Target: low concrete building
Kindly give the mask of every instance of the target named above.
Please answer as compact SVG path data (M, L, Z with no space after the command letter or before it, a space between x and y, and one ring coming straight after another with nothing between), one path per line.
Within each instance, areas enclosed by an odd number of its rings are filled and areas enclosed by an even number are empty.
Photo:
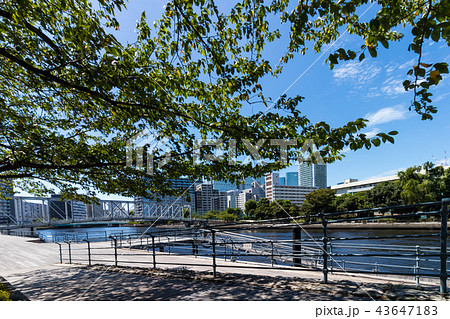
M373 188L374 186L383 182L394 181L398 179L398 175L387 176L383 177L375 178L359 181L356 179L347 179L343 182L336 185L332 185L330 188L336 191L337 196L344 194L354 194L352 193L367 191Z

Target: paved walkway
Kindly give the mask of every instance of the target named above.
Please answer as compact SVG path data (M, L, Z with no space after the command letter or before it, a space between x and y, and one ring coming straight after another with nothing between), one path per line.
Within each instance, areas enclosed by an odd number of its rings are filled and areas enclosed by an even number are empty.
M318 272L295 270L256 269L245 269L226 267L231 265L260 266L262 264L224 261L218 260L218 278L213 278L211 274L212 258L171 255L157 252L158 267L166 270L152 271L152 254L147 252L119 248L119 265L129 267L119 268L108 266L84 267L59 264L59 250L57 244L41 243L31 239L0 235L0 274L31 300L328 300L415 299L440 299L437 286L420 290L414 289L413 285L400 281L388 281L380 278L350 277L343 275L330 275L330 285L321 284L322 275ZM93 243L93 248L103 247L101 252L108 255L96 259L93 263L113 264L113 249L102 243ZM73 244L72 249L76 262L87 264L86 244ZM193 265L184 267L175 265L182 261ZM140 270L131 267L146 267Z

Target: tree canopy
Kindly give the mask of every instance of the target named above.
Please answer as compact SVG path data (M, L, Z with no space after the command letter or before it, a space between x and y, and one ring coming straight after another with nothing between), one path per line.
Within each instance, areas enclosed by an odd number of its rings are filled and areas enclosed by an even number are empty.
M303 215L309 215L321 213L329 213L335 211L335 197L336 191L329 189L317 189L310 193L305 195L305 200L300 208Z
M285 64L297 54L304 54L309 45L317 51L337 38L343 30L361 37L362 45L358 50L340 48L328 57L331 68L341 60L364 59L367 52L375 58L380 44L388 49L389 43L404 37L396 28L408 24L415 39L409 48L418 55L418 63L410 72L412 79L404 81L405 88L414 90L413 109L425 119L430 119L436 110L431 103L429 87L438 83L448 71L445 62L423 63L422 48L425 39L449 41L448 17L450 5L447 1L377 1L378 13L366 21L360 21L357 12L370 1L303 1L274 0L268 4L261 0L246 0L227 7L214 0L169 0L161 19L149 25L144 11L137 25L137 41L130 44L120 43L111 32L120 27L114 13L126 9L125 0L99 0L93 4L87 0L8 0L0 2L0 179L16 179L21 187L36 194L49 192L42 181L58 186L64 196L77 196L79 186L89 196L94 196L97 191L132 196L147 196L149 192L173 194L167 179L183 176L195 179L205 176L212 178L233 181L244 176L257 176L287 166L280 158L280 146L270 144L269 139L289 139L299 142L287 152L289 159L297 159L297 152L307 139L312 139L325 163L343 158L342 151L348 147L353 150L378 146L383 142L393 142L394 131L369 138L360 132L366 125L364 119L356 119L334 129L324 122L312 123L298 109L302 96L283 96L279 98L266 96L260 83L262 78L279 74ZM134 162L150 157L156 162L152 174L126 164L127 143L144 130L154 144L163 143L170 148L171 161L166 161L166 150L145 145L143 155L133 153ZM201 160L193 165L198 147L194 144L197 138L221 140L222 145L235 141L235 147L225 148L221 157L213 161ZM265 48L282 35L274 21L290 26L289 43L278 65L271 65L265 57ZM248 143L255 145L262 140L266 141L259 153L268 163L248 163L235 161L236 157L250 155ZM245 115L243 111L254 104L270 105L269 111ZM200 149L201 154L212 154L216 147L207 144Z

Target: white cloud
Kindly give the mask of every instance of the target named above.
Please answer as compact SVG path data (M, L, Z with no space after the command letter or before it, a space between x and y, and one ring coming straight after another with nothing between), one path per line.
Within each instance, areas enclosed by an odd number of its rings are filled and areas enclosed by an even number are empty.
M372 126L393 121L397 120L401 120L406 118L409 111L402 106L404 105L397 105L392 107L385 107L374 113L369 113L365 115L365 118L369 120L368 126Z
M340 84L347 82L357 86L361 86L365 85L369 83L377 76L381 73L382 69L378 67L374 64L368 64L370 63L365 61L361 62L355 61L351 61L337 67L333 71L333 78Z
M389 170L375 176L368 177L367 179L372 179L384 177L393 175L397 175L399 171L403 171L407 169L406 168L402 168L404 167L400 168Z
M378 128L375 128L369 131L364 132L362 133L366 135L366 138L372 138L376 136L380 131Z
M342 151L342 152L340 153L345 154L351 151L350 147L345 147Z
M434 102L438 102L442 100L447 96L450 95L450 93L445 93L447 94L443 94L438 96L434 98Z
M405 91L403 84L401 80L399 81L397 80L385 85L380 89L383 93L391 96L396 95L403 94L407 92L408 91Z
M402 64L400 64L398 65L398 69L402 70L405 69L412 69L413 67L417 62L415 59L410 59L412 60L407 61Z

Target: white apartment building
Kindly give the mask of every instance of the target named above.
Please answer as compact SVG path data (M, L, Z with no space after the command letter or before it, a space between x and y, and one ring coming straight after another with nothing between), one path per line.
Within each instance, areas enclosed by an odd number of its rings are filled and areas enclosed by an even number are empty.
M245 203L250 200L252 199L258 202L261 198L265 197L265 189L264 191L265 186L263 185L259 185L259 183L255 182L251 184L251 188L243 190L237 197L237 204L236 206L243 211L245 211Z
M317 189L316 187L307 186L285 185L280 185L279 173L271 173L266 175L266 195L267 199L271 202L275 200L290 200L292 204L299 206L306 200L305 196L311 192Z

